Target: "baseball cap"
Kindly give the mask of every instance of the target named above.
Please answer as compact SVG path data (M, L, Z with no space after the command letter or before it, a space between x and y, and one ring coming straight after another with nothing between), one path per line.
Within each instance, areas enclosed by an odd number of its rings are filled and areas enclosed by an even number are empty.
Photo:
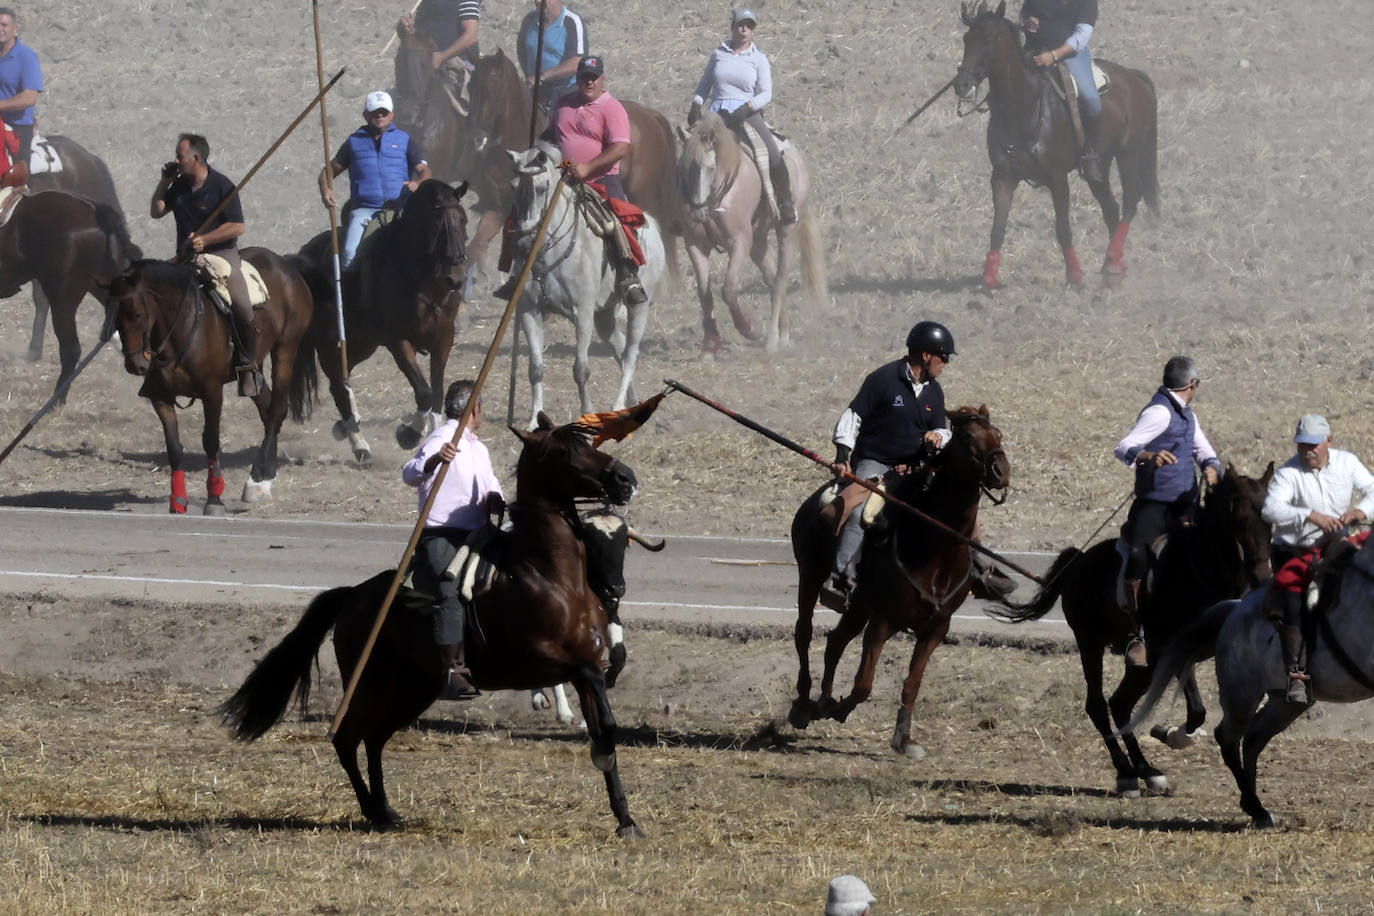
M1295 433L1294 442L1300 444L1319 444L1326 441L1331 435L1330 425L1323 416L1315 414L1304 414L1298 422Z
M577 72L577 76L590 75L597 77L604 75L604 64L601 56L591 55L583 56L578 65Z
M825 912L826 916L858 916L872 903L876 901L867 885L857 876L847 874L836 877L830 882L827 902Z
M749 21L757 26L757 18L751 9L745 8L740 8L732 11L731 24L732 26L743 21Z
M364 113L369 113L380 109L384 109L390 111L394 110L392 99L389 93L385 91L378 90L370 93L366 96L364 108Z

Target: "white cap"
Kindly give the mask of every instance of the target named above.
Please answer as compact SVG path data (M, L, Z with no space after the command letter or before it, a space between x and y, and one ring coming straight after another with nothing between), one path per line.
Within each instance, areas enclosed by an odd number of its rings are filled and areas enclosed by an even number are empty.
M1328 422L1323 416L1315 414L1305 414L1300 419L1297 425L1294 438L1294 443L1315 445L1326 441L1331 435L1331 430Z
M827 902L825 910L826 916L860 916L876 899L864 881L853 875L846 874L837 877L830 882Z
M751 9L743 8L739 8L732 11L731 22L732 26L743 21L748 21L757 24L757 18Z
M390 111L395 110L389 92L378 90L370 93L366 96L364 108L364 113L369 113L376 110L383 109Z

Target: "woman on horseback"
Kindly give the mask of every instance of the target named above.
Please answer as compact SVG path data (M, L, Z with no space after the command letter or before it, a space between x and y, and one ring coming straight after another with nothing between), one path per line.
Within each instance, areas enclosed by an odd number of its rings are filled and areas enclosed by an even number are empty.
M711 98L709 110L718 112L729 128L736 129L746 122L762 139L768 150L770 175L776 194L780 219L784 222L797 222L798 214L792 198L789 175L776 139L764 120L762 111L772 98L771 66L766 55L752 42L757 19L749 9L736 9L731 16L731 36L713 51L697 87L688 116L689 127L700 119L707 97Z
M1102 103L1096 86L1089 43L1094 30L1098 12L1098 0L1025 0L1020 12L1020 23L1026 34L1026 49L1038 67L1055 67L1061 60L1072 74L1076 84L1084 137L1079 166L1083 179L1093 182L1105 181L1106 175L1096 150L1099 143Z

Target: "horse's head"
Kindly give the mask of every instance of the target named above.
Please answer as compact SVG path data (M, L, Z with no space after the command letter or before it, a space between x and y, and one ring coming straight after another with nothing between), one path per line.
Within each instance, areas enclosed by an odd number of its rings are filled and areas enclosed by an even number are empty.
M966 406L950 412L948 416L953 434L951 441L943 451L943 467L964 473L984 491L1005 491L1009 485L1011 470L1009 460L1002 446L1001 431L991 423L986 404L975 408Z
M516 194L515 215L517 226L522 230L531 231L539 222L550 201L553 189L559 179L558 167L562 160L561 151L554 145L540 140L527 150L519 151L506 150L514 172L512 184Z
M406 237L415 254L425 254L423 259L431 268L430 281L449 291L461 288L465 281L468 263L467 250L467 213L460 200L467 187L466 182L456 188L436 179L429 179L421 183L407 201L401 217L408 227Z
M475 64L469 85L470 107L466 126L469 139L479 154L504 142L502 124L520 105L524 98L523 85L515 66L499 48L494 54L480 57Z
M994 10L988 7L987 0L977 0L961 4L961 20L968 29L963 38L964 54L957 71L953 86L960 98L968 100L973 98L978 86L987 76L997 58L1001 44L1008 36L1015 38L1014 26L1004 18L1006 3L1002 0ZM1013 47L1020 43L1013 40Z
M182 305L196 293L194 272L187 268L155 260L139 260L109 282L108 293L113 326L120 336L126 371L133 375L144 376L152 366L155 356L165 347Z
M594 430L575 424L555 427L546 414L539 412L537 428L527 432L511 427L524 444L517 466L517 502L543 501L562 507L571 506L575 500L597 500L607 505L623 506L628 504L637 489L637 480L632 470L615 458L596 449L592 444Z
M1229 544L1233 542L1239 549L1248 589L1254 589L1271 576L1270 549L1273 527L1263 520L1261 510L1275 469L1272 460L1260 478L1251 478L1239 473L1232 465L1228 465L1217 485L1208 493L1202 510L1204 519L1221 527L1220 538Z
M682 142L682 150L678 162L678 189L681 200L693 219L700 221L706 219L710 211L718 207L733 182L739 159L737 142L734 135L716 112L707 112L696 125L689 129L679 125L678 132Z

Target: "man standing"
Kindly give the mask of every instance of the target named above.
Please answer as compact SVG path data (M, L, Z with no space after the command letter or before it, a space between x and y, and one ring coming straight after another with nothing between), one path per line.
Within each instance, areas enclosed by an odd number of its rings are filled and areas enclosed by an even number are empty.
M1185 515L1196 501L1198 484L1192 465L1200 466L1208 486L1219 482L1221 464L1216 453L1199 424L1190 405L1197 393L1199 382L1197 364L1189 357L1174 356L1165 364L1161 386L1138 416L1134 426L1115 448L1115 457L1135 470L1134 500L1121 533L1129 549L1124 575L1126 608L1132 633L1126 647L1127 664L1140 668L1149 664L1140 626L1139 589L1148 566L1150 545L1178 519Z
M1296 454L1277 470L1271 480L1262 510L1262 519L1276 526L1270 564L1276 571L1276 587L1284 578L1302 579L1304 585L1318 556L1315 552L1302 564L1303 556L1337 537L1348 525L1367 521L1374 512L1374 476L1353 453L1331 447L1331 427L1322 415L1306 414L1299 419L1295 433ZM1280 640L1290 680L1287 699L1296 703L1308 703L1301 623L1301 615L1305 588L1278 588L1275 595L1281 602ZM1361 501L1352 508L1351 503L1355 489L1363 495ZM1303 569L1293 569L1295 559Z
M538 56L540 77L538 103L546 111L554 100L575 87L577 67L581 58L589 53L587 31L580 16L565 6L562 0L544 0L544 29L542 56ZM533 88L539 45L539 7L542 0L533 0L536 9L527 14L522 21L518 31L517 46L518 61L529 88Z
M13 128L19 139L19 150L15 158L14 170L22 170L22 181L15 179L12 183L20 185L26 184L35 122L35 106L44 87L41 69L37 56L33 50L19 40L19 17L11 7L0 7L0 116L6 124Z
M150 216L160 220L170 212L175 216L177 256L186 257L209 253L224 259L231 267L227 285L231 297L235 372L240 396L255 397L264 381L258 367L253 309L242 272L237 240L246 230L240 199L235 192L234 182L208 165L209 145L205 137L195 134L181 134L178 141L174 160L165 164L151 200ZM208 217L227 200L226 204L210 224L202 227Z
M366 97L364 106L365 124L347 138L331 161L322 170L319 177L321 198L326 208L332 209L336 206L332 182L341 172L348 171L350 176L350 197L344 212L345 234L341 262L342 269L347 269L354 259L366 225L386 202L400 197L404 191L414 191L431 173L417 142L395 125L391 95L384 91L374 91Z
M401 26L405 31L431 41L435 48L431 58L432 69L461 67L471 69L479 53L479 37L482 0L422 0L414 14L401 17Z

